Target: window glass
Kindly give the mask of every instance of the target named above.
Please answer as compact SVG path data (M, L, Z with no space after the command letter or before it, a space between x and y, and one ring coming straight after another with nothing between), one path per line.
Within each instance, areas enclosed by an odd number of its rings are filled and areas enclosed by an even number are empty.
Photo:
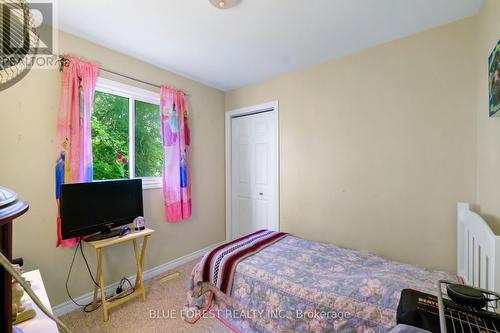
M101 180L129 178L129 112L129 100L128 98L102 92L96 91L91 119L92 137L93 165L93 173L94 180Z
M135 177L161 177L162 173L163 153L163 149L161 135L161 126L159 105L139 101L135 101Z

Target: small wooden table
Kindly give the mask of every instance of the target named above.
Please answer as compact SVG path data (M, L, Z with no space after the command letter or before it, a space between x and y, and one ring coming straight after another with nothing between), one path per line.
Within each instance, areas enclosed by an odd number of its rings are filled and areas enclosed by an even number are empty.
M19 324L15 326L19 328L25 333L35 333L39 332L50 333L59 333L56 323L45 314L32 300L26 292L22 299L23 304L30 304L36 312L36 316L33 318ZM44 306L51 311L51 305L47 295L43 281L39 270L35 270L21 274L25 279L31 283L31 287Z
M103 311L103 321L105 322L109 320L109 311L110 309L119 305L140 295L141 295L141 301L145 303L146 296L142 274L144 256L149 236L154 233L154 230L146 228L146 229L139 231L132 231L128 234L122 237L117 236L112 238L102 240L87 242L87 243L96 250L97 262L97 272L96 279L99 285L94 287L93 308L96 308L98 304L98 291L100 288L101 294L101 304ZM134 288L135 290L129 295L110 301L106 301L106 296L104 278L102 266L103 266L103 254L105 247L122 243L132 241L135 256L136 266L136 278ZM137 242L137 240L142 237L143 237L141 252L139 253Z

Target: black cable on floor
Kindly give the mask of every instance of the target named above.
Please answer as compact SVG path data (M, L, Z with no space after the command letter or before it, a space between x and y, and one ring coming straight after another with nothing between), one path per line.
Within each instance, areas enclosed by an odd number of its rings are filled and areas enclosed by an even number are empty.
M93 301L85 305L77 303L72 297L69 290L68 284L78 249L79 247L82 256L84 260L89 274L95 286L100 287L94 278L87 260L84 253L82 244L80 240L75 249L70 266L67 276L65 284L67 294L71 301L76 305L83 308L83 312L89 313L94 311L101 307L101 299L98 299L97 306L90 310L86 309L93 304ZM128 294L123 295L111 297L111 299L119 299L127 296L133 293L135 289L131 282L127 277L123 277L119 283L119 287L123 290L123 285L126 281L130 286Z

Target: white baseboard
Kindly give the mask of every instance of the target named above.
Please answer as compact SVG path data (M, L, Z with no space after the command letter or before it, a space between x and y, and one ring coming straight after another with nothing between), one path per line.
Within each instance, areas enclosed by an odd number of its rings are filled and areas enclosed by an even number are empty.
M226 241L223 241L192 253L162 264L147 270L143 271L143 278L144 280L152 278L198 258L202 256L207 252L224 243ZM80 308L70 300L60 304L52 307L53 314L58 317ZM80 304L87 304L91 302L93 297L93 292L89 292L76 298L75 301ZM118 285L119 281L118 281L106 286L106 294L114 294ZM135 282L135 276L128 277L133 285Z

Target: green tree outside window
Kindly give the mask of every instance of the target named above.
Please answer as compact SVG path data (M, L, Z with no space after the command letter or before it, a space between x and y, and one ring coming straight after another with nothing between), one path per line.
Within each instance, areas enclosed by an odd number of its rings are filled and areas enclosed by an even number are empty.
M161 134L161 127L159 106L154 104L139 101L135 101L135 173L136 177L161 177L162 173L163 153L163 148Z
M96 91L91 119L94 180L124 179L130 177L129 163L131 156L129 156L129 103L131 102L128 98L103 92ZM135 163L135 177L162 177L163 149L161 139L161 128L159 106L154 104L139 101L135 101L134 109L135 125L135 156L133 156Z

